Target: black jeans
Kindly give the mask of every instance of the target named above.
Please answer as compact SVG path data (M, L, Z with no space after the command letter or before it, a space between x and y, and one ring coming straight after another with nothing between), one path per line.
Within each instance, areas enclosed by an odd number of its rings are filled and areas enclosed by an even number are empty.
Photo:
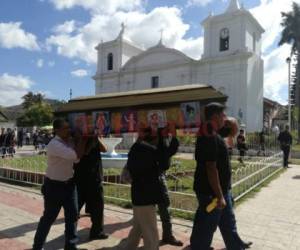
M78 194L78 201L79 213L84 204L87 206L91 216L92 226L90 232L91 235L95 235L103 232L104 218L103 219L104 209L104 203L103 188L102 183L97 181L91 180L84 180L80 181L76 181L77 188Z
M283 156L283 166L286 167L288 166L288 161L290 150L290 146L282 146Z
M44 210L43 215L40 219L34 239L33 250L37 250L42 249L43 246L52 224L56 219L58 215L62 206L64 208L65 220L65 247L70 249L75 246L76 242L78 241L77 234L77 216L78 212L77 201L77 195L76 188L75 184L73 180L66 182L54 181L46 178L42 187L42 193L44 197Z
M172 236L173 235L172 230L171 218L169 210L170 202L170 200L167 185L165 176L164 174L159 177L160 179L160 185L163 197L163 202L159 203L158 206L159 213L162 224L163 232L162 231L163 236L161 237L166 238L168 238Z

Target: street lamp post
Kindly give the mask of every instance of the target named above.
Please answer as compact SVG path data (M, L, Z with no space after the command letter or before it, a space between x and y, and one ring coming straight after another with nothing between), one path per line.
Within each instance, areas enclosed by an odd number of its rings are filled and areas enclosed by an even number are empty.
M290 68L291 63L291 59L289 56L286 60L286 61L288 65L288 121L289 131L291 131L291 107L290 92L291 79L290 74L291 69Z

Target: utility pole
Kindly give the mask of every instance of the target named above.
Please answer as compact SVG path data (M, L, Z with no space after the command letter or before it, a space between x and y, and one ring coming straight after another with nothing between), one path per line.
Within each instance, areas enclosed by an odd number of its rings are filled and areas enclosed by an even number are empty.
M291 99L290 101L291 97L290 94L291 88L290 90L291 86L291 78L290 74L291 68L290 70L291 63L291 59L289 56L286 60L286 61L288 65L288 121L289 131L291 131Z
M72 98L72 88L70 88L69 95L70 96L69 100L73 99Z

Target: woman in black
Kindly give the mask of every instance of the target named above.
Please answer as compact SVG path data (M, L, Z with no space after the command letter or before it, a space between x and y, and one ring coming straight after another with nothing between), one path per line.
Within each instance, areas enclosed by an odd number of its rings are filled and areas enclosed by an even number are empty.
M103 230L104 221L103 220L104 206L104 202L102 180L102 167L101 152L106 152L106 148L105 146L98 137L90 137L87 142L85 153L81 159L79 163L75 164L74 168L75 172L74 177L76 182L78 194L78 205L79 213L84 204L88 207L91 217L92 225L89 237L91 240L96 239L107 239L108 235L105 234Z

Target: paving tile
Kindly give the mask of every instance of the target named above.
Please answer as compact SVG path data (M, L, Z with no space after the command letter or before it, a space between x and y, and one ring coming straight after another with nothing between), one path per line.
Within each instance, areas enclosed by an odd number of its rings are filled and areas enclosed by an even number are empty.
M294 166L282 174L279 178L273 181L253 197L242 203L235 211L238 225L238 230L243 239L250 240L254 242L252 250L300 250L300 181L292 177L300 175L300 167ZM33 239L38 222L43 210L43 201L39 191L30 188L13 186L8 184L0 183L0 250L14 250L29 249L32 244ZM83 248L94 250L95 249L112 250L116 248L122 239L126 238L130 229L132 216L131 210L124 209L106 204L105 209L105 231L110 234L109 239L103 240L87 241L91 223L89 217L81 217L78 224L78 228L80 239L79 246ZM176 236L185 242L184 247L175 247L167 245L159 247L162 250L188 250L189 239L192 227L192 222L178 219L174 219L173 229ZM57 220L52 227L45 245L45 249L53 250L60 249L63 245L64 239L63 235L64 231L64 226L63 213L61 212ZM213 245L218 249L224 249L224 244L222 238L218 230L214 237Z

